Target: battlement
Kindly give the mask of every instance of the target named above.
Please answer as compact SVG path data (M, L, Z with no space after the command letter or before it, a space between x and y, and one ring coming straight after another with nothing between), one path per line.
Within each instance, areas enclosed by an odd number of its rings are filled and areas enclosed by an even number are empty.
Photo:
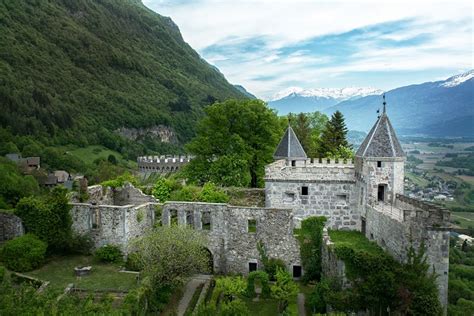
M183 166L191 161L195 157L189 156L167 156L164 155L160 156L141 156L137 158L138 167L140 172L147 173L155 172L164 173L175 172Z
M449 210L438 205L424 201L417 200L400 194L396 194L395 206L398 208L403 209L403 214L404 220L418 220L424 222L427 226L441 227L445 227L449 226L450 214Z
M355 171L354 164L352 160L321 158L313 158L309 159L296 161L279 160L265 167L265 181L282 180L308 180L343 181L355 182Z

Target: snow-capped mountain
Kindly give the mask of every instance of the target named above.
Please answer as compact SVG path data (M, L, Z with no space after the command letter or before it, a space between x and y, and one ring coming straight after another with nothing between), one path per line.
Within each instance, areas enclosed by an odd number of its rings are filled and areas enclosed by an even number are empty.
M454 76L442 81L430 82L397 88L386 92L387 112L395 129L402 135L449 136L474 136L474 69L465 73ZM322 111L329 115L338 110L344 114L348 128L353 130L366 131L370 128L377 116L377 110L382 107L382 98L378 96L367 96L361 98L343 101Z
M290 112L304 112L321 111L342 101L351 100L371 95L379 95L384 92L378 89L367 87L328 88L305 89L298 87L290 87L279 92L268 102L269 106L276 109L281 116Z
M288 97L300 96L303 97L330 98L341 100L346 100L354 98L383 93L383 91L379 89L368 87L358 87L336 88L325 88L305 89L298 87L290 87L279 92L269 101L276 101Z
M453 87L463 83L464 82L473 78L474 78L474 70L473 70L468 71L468 72L451 77L441 83L440 86L447 87Z

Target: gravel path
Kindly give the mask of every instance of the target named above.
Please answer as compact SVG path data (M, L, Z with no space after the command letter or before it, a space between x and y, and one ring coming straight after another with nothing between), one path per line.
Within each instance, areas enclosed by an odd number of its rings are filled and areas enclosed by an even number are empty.
M305 304L305 297L303 293L298 293L297 300L298 308L298 312L299 316L304 316L306 315Z
M178 316L183 316L198 286L204 283L212 277L209 275L196 275L186 284L184 293L178 305Z

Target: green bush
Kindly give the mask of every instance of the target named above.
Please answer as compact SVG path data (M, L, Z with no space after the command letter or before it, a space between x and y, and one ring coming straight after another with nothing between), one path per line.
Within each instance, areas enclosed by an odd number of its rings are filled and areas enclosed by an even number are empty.
M207 182L203 187L198 197L199 201L213 203L225 203L229 201L229 196L215 185L215 184L211 182Z
M5 276L5 268L2 266L0 266L0 285L3 281Z
M126 269L130 271L139 271L143 269L143 266L140 260L139 254L135 252L133 252L128 254L125 264Z
M119 262L122 260L123 256L121 251L117 246L113 245L106 245L96 250L95 255L95 257L99 259L101 261L108 262L112 262L114 263Z
M31 234L27 234L9 241L3 246L1 254L2 261L3 261L8 269L19 272L23 272L30 271L40 266L44 260L47 247L46 243L40 240L35 236Z
M90 235L86 235L72 234L74 235L70 238L68 247L69 249L69 253L76 254L85 255L89 255L91 254L94 243Z

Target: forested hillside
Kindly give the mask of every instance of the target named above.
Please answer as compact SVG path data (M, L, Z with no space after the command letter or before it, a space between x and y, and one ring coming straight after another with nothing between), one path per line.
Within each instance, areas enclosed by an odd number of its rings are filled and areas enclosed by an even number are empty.
M169 150L175 150L194 136L196 119L203 115L203 107L217 100L232 98L244 98L243 94L227 82L223 75L201 58L182 38L178 28L171 19L157 14L148 9L139 0L30 0L26 1L7 0L0 2L0 121L3 130L2 135L14 135L13 140L20 148L31 140L46 146L73 144L80 146L100 144L118 151L131 160L139 154ZM115 131L120 128L152 128L160 125L171 128L177 142L175 146L165 146L155 139L145 136L137 142L128 140L118 135Z

